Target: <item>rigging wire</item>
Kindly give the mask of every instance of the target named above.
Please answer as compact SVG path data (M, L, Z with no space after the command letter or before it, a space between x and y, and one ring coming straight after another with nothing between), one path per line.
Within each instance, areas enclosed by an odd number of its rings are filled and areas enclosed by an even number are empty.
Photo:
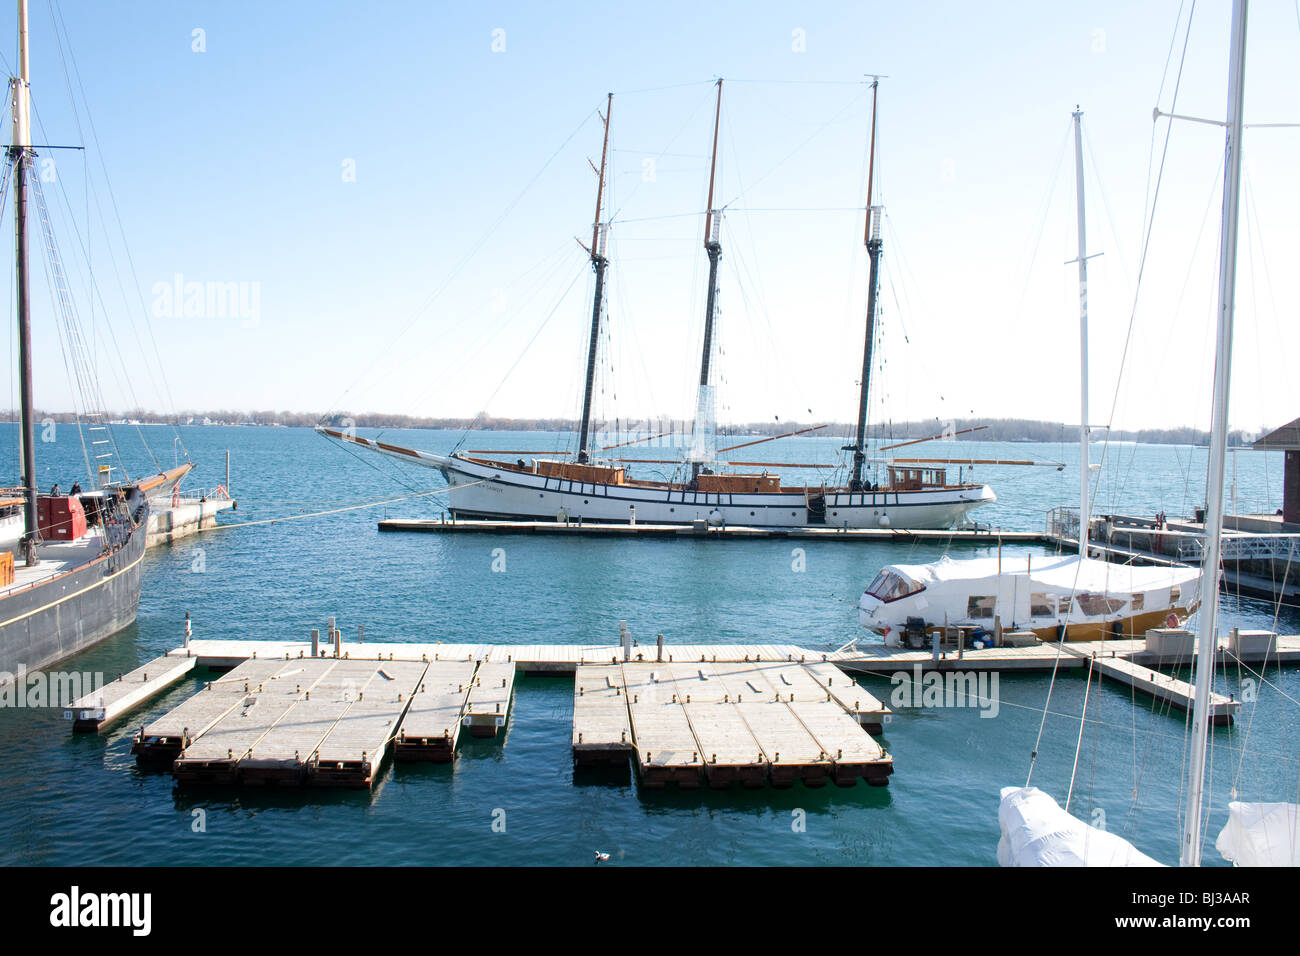
M50 0L49 7L59 60L68 90L70 103L78 132L78 137L84 147L85 139L82 129L81 120L72 86L73 76L85 108L86 120L96 152L121 242L152 349L162 384L160 389L153 375L153 369L146 360L144 364L151 381L169 407L173 416L172 431L188 461L189 452L175 422L177 408L169 382L145 301L118 204L112 185L104 152L99 139L97 129L77 63L75 52L61 10ZM121 273L117 266L111 240L106 247L124 302L127 298L126 291L123 287ZM92 194L94 195L96 209L100 215L101 222L105 221L98 193L92 189L87 163L86 170L87 196L87 208ZM129 327L143 353L140 337L129 307L126 311ZM139 438L152 458L154 457L141 431ZM91 272L91 286L99 294L94 283L92 267ZM60 182L60 188L67 203L66 191ZM64 43L67 37L67 52L65 60ZM91 257L87 248L86 253L88 266ZM90 224L88 215L87 230L89 236ZM71 74L67 68L71 62ZM75 218L72 225L75 231Z
M483 234L469 248L464 255L444 279L417 308L408 322L371 363L341 392L318 422L323 421L326 415L338 410L339 404L375 367L383 356L389 352L417 323L428 309L441 295L495 232L561 153L599 111L593 109L587 113L573 130L565 138L518 194L511 200Z

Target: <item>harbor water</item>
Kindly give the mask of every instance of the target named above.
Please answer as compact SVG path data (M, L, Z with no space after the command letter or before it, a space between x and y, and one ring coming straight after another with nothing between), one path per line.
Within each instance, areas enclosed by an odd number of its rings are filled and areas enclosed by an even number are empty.
M596 850L611 854L610 864L990 865L995 862L999 789L1024 784L1037 748L1031 781L1063 802L1073 773L1072 813L1124 836L1161 861L1176 863L1188 716L1109 683L1093 685L1080 738L1086 679L1074 670L1052 682L1047 675L1001 675L991 706L900 708L882 738L897 767L888 787L644 792L630 776L575 776L570 762L571 678L522 678L504 741L463 741L454 765L389 765L371 793L178 787L167 772L138 768L129 751L137 727L175 706L199 686L200 674L98 735L73 735L59 708L0 707L0 862L7 865L472 864L591 865ZM112 678L181 643L187 611L198 639L301 639L332 615L350 642L361 624L368 640L509 643L616 643L621 621L640 643L792 643L820 650L873 639L856 624L856 598L882 565L991 553L993 546L825 541L559 538L534 536L379 534L379 518L436 516L443 498L419 494L441 486L440 475L342 448L304 428L190 427L178 431L198 467L186 487L221 485L229 448L236 510L215 530L148 552L138 622L124 633L57 667ZM1231 800L1297 801L1300 675L1273 667L1262 673L1219 673L1215 688L1245 701L1237 724L1212 730L1207 863L1222 863L1212 846ZM999 502L973 515L982 525L1040 531L1046 511L1077 496L1077 449L1065 434L1059 444L952 442L918 446L918 456L1055 460L1065 467L975 467L974 476L994 486ZM1201 504L1206 450L1154 445L1115 445L1098 473L1097 512L1178 517ZM1281 455L1241 452L1235 465L1239 511L1272 511L1281 504ZM37 448L42 490L86 478L75 427L58 425L57 439ZM1230 595L1224 599L1226 624L1299 632L1300 612ZM143 426L159 462L148 459L132 427L115 428L124 455L138 474L173 464L172 429ZM466 447L550 451L565 447L564 435L492 432L472 435ZM831 461L841 441L807 437L770 444L771 461ZM452 448L462 433L394 431L385 440L437 452ZM10 484L16 477L16 428L1 429ZM887 704L895 688L887 678L862 679ZM789 480L819 480L807 473L783 472ZM642 457L671 457L652 447Z

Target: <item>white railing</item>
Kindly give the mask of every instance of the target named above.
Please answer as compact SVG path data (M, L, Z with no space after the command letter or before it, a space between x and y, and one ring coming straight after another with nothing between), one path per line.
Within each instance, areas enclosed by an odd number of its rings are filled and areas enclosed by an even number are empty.
M1045 535L1050 538L1077 540L1079 535L1080 516L1078 508L1063 507L1059 506L1049 510L1046 514Z

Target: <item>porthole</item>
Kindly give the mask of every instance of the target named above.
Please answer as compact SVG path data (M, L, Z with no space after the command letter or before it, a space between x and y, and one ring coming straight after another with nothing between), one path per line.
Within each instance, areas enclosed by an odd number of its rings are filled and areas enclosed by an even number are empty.
M751 510L750 515L751 516L755 516L755 512Z
M584 504L589 504L589 500L588 499L584 499Z
M838 514L838 512L837 511L833 511L832 514L832 516L837 516Z
M539 493L539 498L544 498L544 493Z

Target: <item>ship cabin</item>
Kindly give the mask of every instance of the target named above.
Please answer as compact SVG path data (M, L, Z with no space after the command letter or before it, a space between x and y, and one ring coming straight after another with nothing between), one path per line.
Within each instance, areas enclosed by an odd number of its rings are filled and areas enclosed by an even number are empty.
M911 467L890 465L888 469L889 489L900 491L912 491L927 488L947 488L946 469L940 468Z

